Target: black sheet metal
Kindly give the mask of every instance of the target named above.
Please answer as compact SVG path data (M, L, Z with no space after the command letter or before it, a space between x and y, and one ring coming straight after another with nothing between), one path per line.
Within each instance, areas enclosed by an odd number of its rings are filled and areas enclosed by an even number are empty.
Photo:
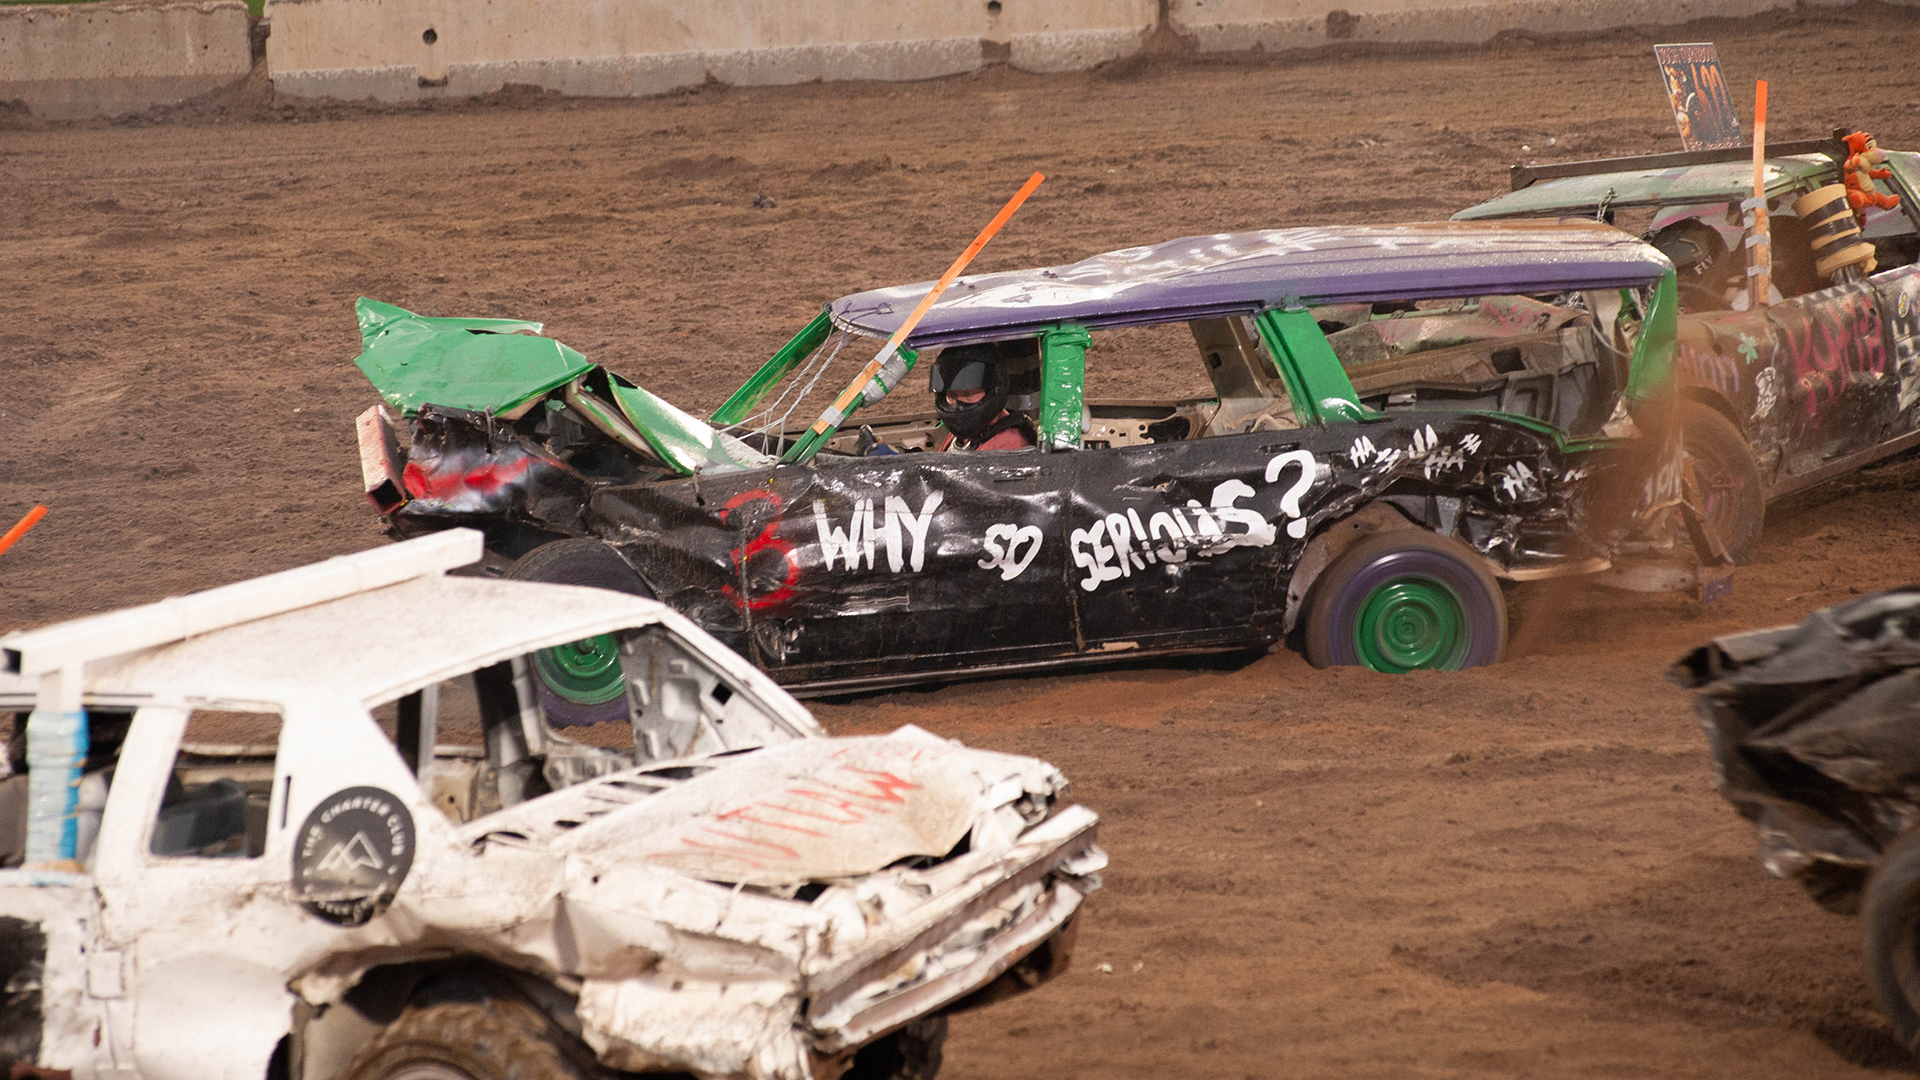
M1798 625L1719 638L1681 658L1669 675L1678 685L1700 689L1696 712L1712 747L1720 791L1756 827L1763 865L1776 876L1802 881L1814 898L1836 910L1853 911L1867 871L1891 842L1920 823L1920 586L1908 586L1816 611Z
M1633 527L1631 510L1660 439L1564 449L1552 435L1516 418L1470 412L1396 411L1366 422L1051 454L1029 451L913 453L858 458L824 455L807 468L771 468L681 479L639 475L627 482L595 482L526 436L481 415L440 410L417 425L408 464L415 490L432 490L390 518L403 534L442 526L453 518L488 529L491 549L513 553L515 528L535 538L594 535L620 551L656 594L788 685L903 683L943 672L1272 643L1285 633L1288 584L1308 542L1322 526L1381 500L1412 523L1458 537L1504 569L1546 571L1604 556L1605 544Z

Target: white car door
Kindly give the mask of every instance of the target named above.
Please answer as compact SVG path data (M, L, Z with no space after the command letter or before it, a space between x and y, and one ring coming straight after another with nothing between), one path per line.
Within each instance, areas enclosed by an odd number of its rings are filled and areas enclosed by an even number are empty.
M343 948L341 921L300 902L293 880L305 865L332 861L350 872L369 857L355 849L300 858L302 829L343 794L365 789L413 798L412 778L364 710L308 702L287 705L284 715L200 710L148 707L137 713L110 793L96 850L95 871L107 910L106 933L132 959L133 1057L144 1080L259 1080L291 1023L296 998L288 979ZM225 731L237 728L251 745L203 745ZM413 844L410 824L404 837L383 836L386 852L398 841ZM370 815L348 808L335 819L350 823Z
M18 1063L71 1071L77 1076L114 1077L116 1064L130 1066L131 1027L118 951L103 947L98 938L100 903L92 881L87 875L27 870L0 870L0 954L0 983L7 991L0 999L0 1068Z

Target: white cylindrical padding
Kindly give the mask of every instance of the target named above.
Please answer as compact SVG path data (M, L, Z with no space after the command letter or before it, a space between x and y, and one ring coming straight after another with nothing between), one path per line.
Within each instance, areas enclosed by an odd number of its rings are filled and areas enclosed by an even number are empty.
M80 778L89 743L87 718L83 710L62 711L37 708L28 716L27 753L29 774L28 827L24 863L28 866L75 858L77 839L75 814Z

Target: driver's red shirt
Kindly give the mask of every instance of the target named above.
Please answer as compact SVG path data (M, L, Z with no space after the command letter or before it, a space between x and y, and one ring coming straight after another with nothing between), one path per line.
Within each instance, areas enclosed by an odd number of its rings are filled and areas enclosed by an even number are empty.
M983 450L1004 450L1023 449L1035 444L1029 439L1024 429L1015 427L997 433L976 449Z
M979 450L1015 450L1028 448L1036 444L1029 437L1024 428L1016 426L1000 431L980 445L970 449ZM950 432L946 439L938 448L942 451L955 449L957 439ZM1003 412L1000 417L1006 417L1007 413ZM1001 419L996 417L996 423Z

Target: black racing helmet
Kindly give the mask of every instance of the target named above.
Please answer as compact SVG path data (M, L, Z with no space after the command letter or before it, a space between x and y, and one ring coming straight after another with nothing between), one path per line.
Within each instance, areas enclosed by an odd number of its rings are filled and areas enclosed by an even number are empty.
M969 439L986 430L1005 409L1010 388L1009 375L996 344L986 343L949 347L941 352L930 372L929 389L935 396L935 409L943 424L958 438ZM983 389L986 395L978 402L967 404L948 402L947 392L964 392Z

